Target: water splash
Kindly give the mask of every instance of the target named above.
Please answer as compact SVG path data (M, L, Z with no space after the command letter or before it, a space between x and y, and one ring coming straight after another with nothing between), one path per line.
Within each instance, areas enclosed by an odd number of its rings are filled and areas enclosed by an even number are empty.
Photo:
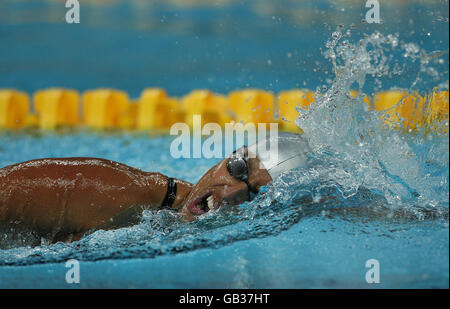
M400 49L403 58L410 60L410 66L417 62L419 67L417 76L410 86L409 93L418 87L422 79L421 74L431 70L430 59L436 58L436 53L427 53L414 44L401 42L396 35L383 36L379 33L373 33L360 40L357 44L352 44L338 29L327 43L326 57L332 60L335 77L330 89L323 93L318 90L315 96L316 102L308 110L299 110L300 114L296 122L305 132L316 154L323 156L322 160L330 163L326 169L329 174L328 179L336 181L345 187L346 193L355 192L362 186L382 193L390 205L409 207L413 204L423 207L448 207L448 118L445 123L447 127L446 133L429 137L422 134L409 135L393 129L380 122L380 114L363 102L362 95L367 76L375 78L375 83L381 84L382 78L402 74L403 70L394 56L396 49ZM350 94L350 90L357 84L358 96L354 99Z

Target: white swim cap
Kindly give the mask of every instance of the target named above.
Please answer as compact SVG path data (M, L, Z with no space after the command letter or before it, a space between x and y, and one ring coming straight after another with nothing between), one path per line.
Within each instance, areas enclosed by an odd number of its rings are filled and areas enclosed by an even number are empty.
M269 137L247 147L249 151L256 155L270 175L273 181L278 175L284 172L305 165L307 153L311 151L311 150L307 141L304 137L299 134L283 132L279 132L277 137Z

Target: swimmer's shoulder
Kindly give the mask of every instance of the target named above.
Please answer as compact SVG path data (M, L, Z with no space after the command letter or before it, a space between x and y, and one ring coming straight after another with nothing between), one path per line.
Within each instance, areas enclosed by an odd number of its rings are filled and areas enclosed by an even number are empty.
M47 166L53 165L60 166L100 165L117 166L127 166L124 164L111 160L102 158L92 157L56 157L52 158L41 158L29 160L2 167L1 170L12 170L20 168L29 168Z
M34 159L10 165L0 168L0 177L5 177L20 173L20 174L28 172L34 173L39 171L46 172L56 171L57 170L62 171L91 170L95 170L100 168L124 170L129 171L135 169L122 163L107 159L94 157L59 157L57 158L44 158Z

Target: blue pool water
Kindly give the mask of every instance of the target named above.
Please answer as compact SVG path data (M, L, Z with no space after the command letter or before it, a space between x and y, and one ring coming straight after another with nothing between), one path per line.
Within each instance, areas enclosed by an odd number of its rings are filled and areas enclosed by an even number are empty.
M231 288L449 288L449 248L448 199L449 159L448 120L438 124L440 134L403 134L382 124L379 114L365 107L360 98L353 99L347 95L349 90L358 88L370 95L377 91L398 87L423 93L435 86L448 91L448 6L448 2L382 7L383 25L369 25L361 23L365 8L332 2L296 3L289 1L277 6L271 1L230 3L219 8L201 5L196 7L138 6L139 1L118 1L113 5L89 6L79 26L61 24L60 9L54 2L38 1L33 5L20 2L0 1L0 85L31 91L50 86L63 86L82 90L103 86L125 89L134 97L146 86L162 86L174 95L181 95L195 88L207 88L224 93L236 88L257 87L276 92L294 87L319 88L316 104L306 111L299 111L298 125L303 128L313 150L306 166L283 175L251 201L233 209L208 214L196 222L184 223L176 213L165 211L144 211L141 224L112 231L98 231L74 243L33 246L15 245L15 235L7 233L9 249L0 249L0 288L28 287L82 288L86 287ZM81 132L0 132L0 167L40 157L93 156L119 161L132 166L196 182L218 159L173 159L168 151L173 137L128 133ZM65 262L73 257L81 262L81 281L79 285L67 285ZM365 279L369 258L380 262L380 284L368 284Z
M196 88L206 88L223 94L236 89L253 87L275 92L293 88L313 89L327 83L332 65L320 55L332 32L342 23L347 28L353 27L353 37L377 31L387 34L398 33L404 41L415 43L431 51L448 49L448 1L431 1L427 3L395 1L382 4L380 15L384 22L380 24L361 23L366 11L364 2L326 1L300 1L280 0L240 1L220 0L220 5L207 1L193 1L201 4L195 6L178 5L181 1L147 1L143 0L87 1L81 4L80 24L65 24L64 19L66 9L61 1L37 0L32 2L1 0L0 8L0 87L17 88L31 93L42 88L60 86L82 91L99 87L110 87L127 91L131 97L138 97L143 87L163 87L172 95L183 95ZM416 74L416 67L407 65L405 74L385 78L382 88L411 86L411 76ZM436 85L434 80L420 85L426 90ZM375 83L366 83L367 92L372 93Z
M415 211L422 212L422 207L404 206L405 214L391 219L389 213L372 211L385 201L364 191L352 197L344 198L334 188L343 188L339 183L328 185L324 183L297 184L294 189L280 182L261 195L253 202L241 206L238 213L218 213L194 223L183 223L173 214L166 211L145 213L143 222L137 226L111 231L99 231L73 244L58 244L33 248L21 247L0 251L0 287L53 287L57 288L78 287L184 287L199 288L218 287L328 288L374 288L365 282L366 260L376 258L381 264L381 279L380 288L399 287L411 288L448 287L449 244L448 223L448 205L437 207L435 214L422 221ZM204 159L174 159L168 156L171 137L150 138L146 135L102 135L79 133L68 135L45 135L41 137L26 135L2 135L1 164L5 165L34 158L38 152L40 157L80 156L90 155L115 160L147 170L153 170L194 182L218 160ZM71 258L81 259L81 283L75 287L65 284L65 261ZM309 198L314 192L318 195L337 195L331 201L313 202ZM295 173L281 179L291 183ZM370 210L359 214L355 209L363 208ZM332 211L346 208L347 214ZM319 193L318 186L323 186L323 192ZM272 200L278 201L270 206Z
M151 259L143 259L139 258L81 263L80 285L66 285L65 280L67 269L63 263L5 267L0 268L1 277L0 288L77 288L270 288L448 288L448 227L443 224L417 224L397 225L389 223L381 223L369 226L357 222L318 217L306 219L278 235L238 242L216 249L199 249L188 252ZM366 260L376 257L380 262L380 284L367 284L364 278L367 270L365 266Z

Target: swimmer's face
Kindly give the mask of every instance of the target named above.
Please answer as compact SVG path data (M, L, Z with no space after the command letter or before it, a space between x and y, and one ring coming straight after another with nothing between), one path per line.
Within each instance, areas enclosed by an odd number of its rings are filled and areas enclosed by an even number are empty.
M229 206L238 205L250 199L250 192L257 193L261 187L272 181L270 176L266 169L262 168L259 160L253 156L248 157L247 149L241 148L233 157L224 159L212 168L201 178L188 195L181 208L181 212L187 220L192 220L196 217L214 209Z

